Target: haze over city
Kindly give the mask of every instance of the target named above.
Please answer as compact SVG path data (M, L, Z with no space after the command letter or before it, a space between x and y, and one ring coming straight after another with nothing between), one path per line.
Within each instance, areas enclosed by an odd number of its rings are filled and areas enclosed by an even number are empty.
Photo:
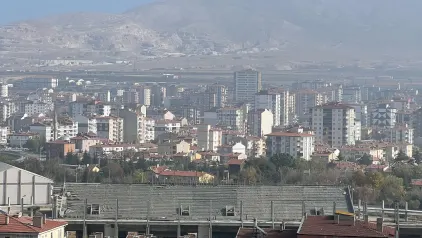
M81 238L179 238L314 237L411 238L422 237L422 101L421 16L422 2L418 0L161 0L116 0L30 1L0 1L0 237Z

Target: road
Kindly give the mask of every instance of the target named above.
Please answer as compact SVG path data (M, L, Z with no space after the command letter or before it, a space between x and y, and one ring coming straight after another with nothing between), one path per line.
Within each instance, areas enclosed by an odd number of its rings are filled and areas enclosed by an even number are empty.
M28 158L39 158L41 159L39 160L45 160L45 155L42 155L41 153L41 158L40 158L40 154L35 154L28 151L18 150L9 150L1 149L0 151L0 155L2 154L14 156L18 157L20 158L15 161L20 162Z

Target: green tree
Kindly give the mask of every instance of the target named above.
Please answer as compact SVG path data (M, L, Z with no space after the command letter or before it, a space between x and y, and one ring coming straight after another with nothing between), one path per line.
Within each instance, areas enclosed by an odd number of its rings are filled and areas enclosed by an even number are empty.
M65 163L71 165L79 165L80 163L80 161L77 155L70 152L68 154L67 152L65 159Z
M373 161L372 156L368 155L369 154L364 154L357 162L359 163L357 164L364 165L371 165Z
M359 171L354 172L352 176L352 182L356 184L354 185L361 187L361 186L365 186L368 182L368 178L367 177L362 171L358 170Z
M258 175L257 170L253 167L249 167L241 171L240 176L240 182L243 182L244 184L248 184L252 185L257 183L258 179Z
M414 146L413 145L413 149L412 153L413 157L416 161L418 164L422 162L422 154L419 149L418 147Z
M84 152L82 159L81 164L85 165L92 164L93 162L93 160L91 156L86 152Z
M289 154L288 154L282 153L284 154L277 154L270 157L269 161L274 165L276 166L274 167L278 170L282 167L294 167L295 163L295 158Z
M346 161L346 159L341 152L340 152L338 156L337 155L337 160L340 161Z
M405 193L405 190L403 186L403 179L397 177L393 175L387 175L384 179L383 183L380 187L380 199L385 200L390 204L394 202L395 201L402 201L404 197Z
M143 158L139 158L136 163L135 168L139 170L145 171L148 170L149 167L147 161Z
M404 150L400 150L396 156L395 159L395 161L404 161L409 160L409 157L402 151Z
M380 189L382 185L383 187L384 181L384 175L382 173L378 172L372 172L374 173L370 173L368 178L370 183L374 189Z
M270 161L266 159L262 158L256 158L247 160L245 165L245 169L251 167L252 167L256 170L257 174L257 181L260 183L266 184L270 184L278 182L280 177L275 165Z
M33 152L39 153L41 149L43 146L43 144L40 137L36 137L31 139L30 139L26 141L26 142L23 146L23 147L28 149Z

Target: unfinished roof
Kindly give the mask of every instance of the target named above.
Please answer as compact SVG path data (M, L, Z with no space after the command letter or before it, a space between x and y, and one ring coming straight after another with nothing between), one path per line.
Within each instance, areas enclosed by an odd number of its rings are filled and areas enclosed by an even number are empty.
M177 212L181 205L190 206L190 215L181 217L181 219L208 219L210 215L215 216L217 220L238 220L240 215L240 208L243 201L243 215L245 219L255 217L261 219L271 219L271 201L273 201L275 220L298 221L302 218L302 203L309 214L318 210L324 210L326 215L332 213L333 207L333 202L337 202L337 208L350 211L349 206L349 197L344 187L330 186L232 186L228 185L208 186L161 186L141 184L66 184L66 190L68 194L67 203L64 207L66 218L82 218L84 211L84 200L87 199L88 204L98 204L100 208L100 215L88 215L88 219L109 218L114 220L116 209L116 199L119 199L119 215L126 219L146 219L149 210L150 219L177 219ZM235 210L235 216L225 216L224 211L227 206L233 206Z
M394 237L394 232L391 228L387 229L383 232L377 231L371 227L367 224L361 221L346 220L342 220L336 221L333 216L308 216L303 223L301 227L298 232L299 235L319 236L330 237L363 237L367 238L386 237Z

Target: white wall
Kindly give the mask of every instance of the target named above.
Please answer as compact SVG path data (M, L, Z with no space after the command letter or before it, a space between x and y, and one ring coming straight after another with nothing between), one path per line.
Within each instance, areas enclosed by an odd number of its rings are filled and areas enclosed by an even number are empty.
M31 197L34 197L34 204L50 204L51 200L52 187L53 181L49 179L15 167L11 167L7 169L0 172L0 190L1 194L0 199L0 205L7 205L9 197L11 205L20 204L22 196L24 199L24 204L31 204ZM5 167L10 166L1 162L0 166Z

